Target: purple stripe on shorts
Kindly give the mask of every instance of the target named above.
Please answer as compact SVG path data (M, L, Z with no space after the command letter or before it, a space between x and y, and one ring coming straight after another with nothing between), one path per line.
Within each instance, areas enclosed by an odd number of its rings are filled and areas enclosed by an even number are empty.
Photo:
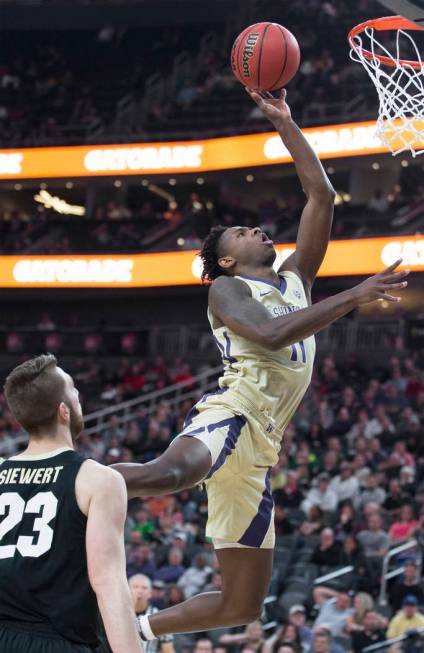
M228 433L224 443L223 447L214 464L211 468L206 478L207 479L211 478L214 473L225 463L227 457L230 456L235 448L242 429L246 422L246 418L240 415L236 415L236 416L222 420L214 424L207 425L208 431L211 432L216 429L228 426Z
M255 547L260 547L268 530L270 523L274 504L271 491L271 468L269 468L265 478L265 487L257 513L243 535L238 541L238 543L248 546Z
M222 388L219 388L217 391L205 394L199 402L188 412L183 425L183 431L190 426L194 418L199 414L199 410L196 406L201 403L205 402L209 397L222 394L228 390L228 386Z

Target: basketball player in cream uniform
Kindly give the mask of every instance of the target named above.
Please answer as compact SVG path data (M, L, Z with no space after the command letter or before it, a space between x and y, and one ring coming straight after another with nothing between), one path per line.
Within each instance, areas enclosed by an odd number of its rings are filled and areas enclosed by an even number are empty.
M201 253L204 280L210 282L208 317L225 366L217 391L204 396L187 415L183 431L160 457L146 464L118 464L114 466L124 477L130 497L156 495L177 491L204 481L208 496L208 516L207 533L213 540L222 573L222 591L200 594L178 605L140 619L142 638L149 640L165 634L198 631L250 623L260 615L271 577L274 541L273 504L270 486L271 467L277 461L284 431L306 391L311 378L315 348L314 335L359 305L381 298L391 301L399 300L386 292L404 287L407 271L394 272L400 261L351 289L311 306L310 290L326 251L332 222L334 191L318 159L292 118L283 91L278 99L249 91L253 99L272 122L292 156L307 199L300 221L295 252L275 271L276 254L272 242L259 227L214 227L206 238Z

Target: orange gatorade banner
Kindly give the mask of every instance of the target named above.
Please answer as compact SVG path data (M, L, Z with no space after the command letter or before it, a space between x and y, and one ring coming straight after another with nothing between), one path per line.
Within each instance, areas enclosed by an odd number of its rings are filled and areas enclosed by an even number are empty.
M272 133L247 135L197 141L118 145L102 145L38 148L11 150L0 150L0 179L62 178L125 175L158 174L214 171L286 163L293 160L278 136ZM388 150L375 135L376 127L373 121L303 129L303 132L317 154L321 159L383 153Z
M29 288L42 287L46 288L97 287L149 287L200 284L201 263L196 251L168 252L136 255L96 256L0 256L0 288ZM424 271L424 237L413 236L397 238L375 238L352 240L332 241L320 271L319 276L344 276L376 273L402 256L404 261L403 265L414 271ZM294 251L294 244L276 245L277 255L275 269Z

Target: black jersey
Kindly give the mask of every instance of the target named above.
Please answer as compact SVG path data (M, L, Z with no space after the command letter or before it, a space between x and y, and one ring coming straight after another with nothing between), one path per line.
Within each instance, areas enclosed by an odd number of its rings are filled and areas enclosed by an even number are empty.
M61 636L74 642L94 646L98 644L99 625L97 601L88 579L85 538L87 517L80 512L75 495L75 482L78 471L85 458L71 450L59 450L50 455L12 458L0 463L0 620L50 625Z

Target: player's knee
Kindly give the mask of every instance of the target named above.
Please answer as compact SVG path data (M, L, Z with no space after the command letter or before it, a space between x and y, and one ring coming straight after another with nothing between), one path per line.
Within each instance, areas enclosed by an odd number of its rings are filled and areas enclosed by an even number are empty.
M226 606L227 613L231 621L231 626L242 626L247 625L261 618L262 611L262 603L257 603L246 605L240 604L238 600L233 603Z

